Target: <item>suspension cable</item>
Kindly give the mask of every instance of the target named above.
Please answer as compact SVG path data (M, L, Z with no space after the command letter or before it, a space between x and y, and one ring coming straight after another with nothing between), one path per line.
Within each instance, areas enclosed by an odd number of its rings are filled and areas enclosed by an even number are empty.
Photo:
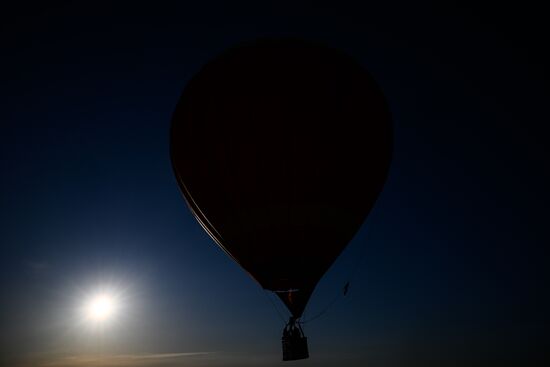
M287 322L277 306L271 297L267 293L267 291L263 290L262 291L273 307L284 325L286 325Z

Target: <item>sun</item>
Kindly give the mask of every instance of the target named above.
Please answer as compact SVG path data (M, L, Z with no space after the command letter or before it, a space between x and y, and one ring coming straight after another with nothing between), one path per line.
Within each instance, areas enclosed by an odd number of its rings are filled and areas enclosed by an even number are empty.
M88 299L84 309L85 313L85 317L90 321L98 323L103 323L113 318L116 313L117 309L117 303L116 299L113 295L105 293L101 293L93 296Z

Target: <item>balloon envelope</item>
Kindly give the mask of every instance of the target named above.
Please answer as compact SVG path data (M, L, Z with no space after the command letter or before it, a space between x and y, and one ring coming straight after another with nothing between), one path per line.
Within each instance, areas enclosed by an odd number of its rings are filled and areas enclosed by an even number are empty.
M187 85L173 115L171 134L171 158L177 180L191 210L208 234L264 288L277 293L295 317L300 317L316 284L355 234L369 213L382 187L388 172L392 148L392 134L389 110L380 90L370 75L355 61L337 50L304 41L284 39L280 40L261 40L231 48L204 66Z

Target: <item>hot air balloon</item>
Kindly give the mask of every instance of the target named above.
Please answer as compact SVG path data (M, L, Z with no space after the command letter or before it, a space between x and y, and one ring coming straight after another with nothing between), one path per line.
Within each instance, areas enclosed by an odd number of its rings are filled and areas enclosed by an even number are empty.
M390 113L380 88L360 64L343 52L317 43L293 39L261 39L232 47L206 64L187 84L173 114L170 145L172 165L180 188L192 213L212 239L265 289L275 292L292 314L283 334L283 360L308 358L307 341L300 327L299 321L316 284L357 232L371 210L387 176L392 152L392 131Z

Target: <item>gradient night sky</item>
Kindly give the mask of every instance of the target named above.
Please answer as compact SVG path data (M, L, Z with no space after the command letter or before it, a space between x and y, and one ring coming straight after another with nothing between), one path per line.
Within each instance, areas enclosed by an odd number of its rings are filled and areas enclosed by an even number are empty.
M549 120L547 21L542 10L521 3L522 8L410 5L388 2L366 5L298 5L288 1L258 1L256 5L238 5L234 2L181 2L178 6L152 1L148 6L122 2L82 1L33 6L27 2L1 10L1 58L0 62L1 238L0 366L94 366L101 352L104 366L281 366L280 336L283 323L270 300L275 301L215 245L189 213L173 176L168 155L168 134L171 115L185 83L207 61L234 43L263 36L295 36L321 41L347 51L369 69L386 94L394 117L395 155L387 185L366 224L317 287L306 312L306 319L323 310L352 276L348 296L339 299L322 318L305 325L311 359L284 363L306 366L532 366L549 359L548 209L550 181L546 127ZM106 285L116 289L125 300L119 317L101 333L83 326L77 311L86 294Z

